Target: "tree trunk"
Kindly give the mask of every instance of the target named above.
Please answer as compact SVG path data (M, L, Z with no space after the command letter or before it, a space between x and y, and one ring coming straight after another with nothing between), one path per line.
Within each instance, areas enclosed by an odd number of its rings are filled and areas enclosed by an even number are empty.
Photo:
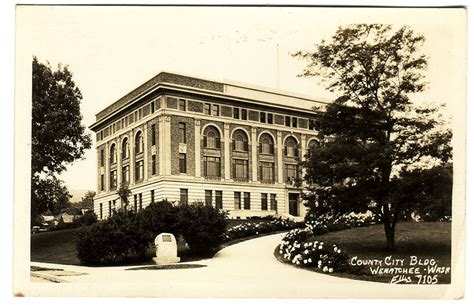
M386 236L387 250L389 250L390 251L395 249L395 223L393 223L390 221L384 220L385 238Z

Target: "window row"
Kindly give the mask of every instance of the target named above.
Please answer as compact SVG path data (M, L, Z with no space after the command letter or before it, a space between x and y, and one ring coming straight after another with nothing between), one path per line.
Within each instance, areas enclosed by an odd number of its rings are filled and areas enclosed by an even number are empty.
M134 143L134 151L135 155L139 155L144 152L144 142L143 133L140 131L138 131L135 136ZM121 143L121 150L120 154L123 161L130 157L130 147L128 137L125 137ZM109 163L114 165L117 161L117 153L116 144L114 143L110 146L109 153ZM156 137L157 139L157 134L156 125L152 123L151 128L151 145L153 146L157 144ZM104 149L100 149L100 166L105 166L105 156Z
M212 126L208 126L204 131L202 144L203 148L210 149L221 149L221 141L220 134L216 127ZM237 129L232 136L232 151L239 152L249 152L249 140L247 135L243 130ZM275 146L273 138L269 134L265 133L259 137L258 150L259 154L274 155L275 153ZM284 155L293 158L298 158L299 154L298 143L294 137L290 136L285 139L284 148ZM134 153L138 156L144 152L144 141L142 132L138 131L135 136L134 143ZM122 140L121 147L121 157L123 161L130 157L130 147L128 138L127 137ZM109 155L109 163L114 165L117 161L117 151L115 143L110 146ZM179 123L179 139L180 143L186 143L186 127L185 123ZM157 132L155 123L151 127L151 144L152 146L156 145ZM100 149L100 165L101 167L105 166L105 154L104 149Z
M203 176L209 179L221 179L221 157L204 156L202 160ZM238 181L249 181L249 161L245 159L238 159L232 158L232 164L231 175L233 180ZM275 183L276 179L275 174L275 162L259 161L259 181L266 183ZM285 184L296 184L300 178L298 164L285 164L284 173ZM134 174L134 182L142 182L144 178L144 160L135 161ZM185 153L179 153L179 174L187 174L187 159ZM118 189L117 170L115 169L110 171L109 180L109 186L110 190ZM130 165L124 165L121 172L122 182L128 184L130 181ZM152 175L156 175L156 155L152 155ZM100 190L105 192L105 178L103 173L100 177Z
M274 124L275 122L274 118L276 114L271 112L254 110L252 111L256 113L257 117L251 117L250 119L261 123L270 124ZM204 102L203 105L203 113L210 116L221 116L220 112L221 108L219 104ZM239 107L232 107L232 116L234 119L247 121L249 118L249 110L245 108ZM298 121L299 117L284 115L284 125L288 127L297 128L299 127ZM178 110L183 111L189 111L187 106L188 100L181 98L178 101ZM308 126L309 129L314 129L314 124L310 127ZM169 97L170 100L176 100L175 98Z
M119 120L111 124L98 132L97 133L97 141L101 141L105 138L114 134L120 130L127 127L131 124L140 120L150 114L155 113L155 100L148 103L144 106L138 109L123 117Z
M135 162L134 173L134 181L139 182L143 181L144 177L144 161L140 160ZM117 171L118 170L114 169L110 171L109 178L109 186L110 190L116 190L118 187ZM130 181L130 165L123 165L121 171L122 182L128 184ZM105 191L105 178L104 174L100 174L100 191ZM152 175L156 175L156 157L154 154L152 157Z
M218 209L223 209L223 191L219 190L204 190L204 203L207 205L213 206ZM234 192L234 210L251 210L251 192ZM270 210L277 211L277 195L272 193L271 194L265 193L261 193L261 207L260 205L261 210ZM180 204L189 204L188 189L184 188L180 188Z
M245 210L250 210L251 194L250 192L234 192L234 210L241 210L242 208ZM269 210L277 211L277 203L276 194L260 193L261 201L261 207L260 205L261 210ZM269 201L270 199L270 205ZM242 205L243 202L243 207Z

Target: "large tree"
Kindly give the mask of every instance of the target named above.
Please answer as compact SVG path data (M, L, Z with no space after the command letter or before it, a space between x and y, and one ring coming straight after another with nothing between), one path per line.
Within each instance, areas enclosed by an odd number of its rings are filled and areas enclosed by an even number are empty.
M81 122L80 102L82 98L81 92L72 79L72 75L67 66L60 66L54 71L50 65L41 63L34 56L32 64L32 130L31 153L32 157L31 166L31 212L32 220L39 214L49 209L53 209L52 205L58 202L55 198L61 202L69 198L69 194L57 176L66 169L67 165L82 157L86 149L91 148L91 139Z
M310 61L301 75L321 78L327 85L327 89L335 93L337 97L334 102L316 109L314 124L319 136L319 146L312 148L304 165L306 169L305 179L309 186L306 195L306 203L312 214L331 213L336 214L373 211L384 224L387 247L392 250L395 246L395 227L400 215L416 205L407 200L399 200L400 181L415 170L445 163L451 159L451 132L446 128L436 106L415 106L411 99L413 95L424 90L426 85L423 73L427 66L427 57L419 52L425 38L408 27L394 29L391 25L369 24L356 24L339 28L329 41L322 40L312 52L299 52L295 55Z

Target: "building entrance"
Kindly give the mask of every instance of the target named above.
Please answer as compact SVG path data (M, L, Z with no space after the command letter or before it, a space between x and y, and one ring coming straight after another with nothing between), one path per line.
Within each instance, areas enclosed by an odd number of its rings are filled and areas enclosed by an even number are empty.
M289 193L289 214L295 216L299 216L299 204L298 202L299 194L293 193Z

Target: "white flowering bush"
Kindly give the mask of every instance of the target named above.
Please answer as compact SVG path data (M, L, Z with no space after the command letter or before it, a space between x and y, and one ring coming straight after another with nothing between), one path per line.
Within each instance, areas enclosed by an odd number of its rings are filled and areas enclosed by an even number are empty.
M293 229L299 227L303 227L305 223L299 222L295 222L278 218L269 222L249 223L244 223L233 226L227 229L224 235L224 240L228 241L250 236L273 232Z
M294 265L302 267L313 267L325 273L330 273L347 270L348 265L348 257L340 248L333 244L328 244L324 242L316 241L307 241L313 235L309 227L304 229L295 229L286 234L279 246L277 250L282 258L286 261Z
M324 234L324 233L365 226L377 223L378 222L372 213L368 213L362 214L358 214L352 213L339 216L329 215L321 215L317 217L313 213L308 213L305 218L305 223L307 227L316 235Z

